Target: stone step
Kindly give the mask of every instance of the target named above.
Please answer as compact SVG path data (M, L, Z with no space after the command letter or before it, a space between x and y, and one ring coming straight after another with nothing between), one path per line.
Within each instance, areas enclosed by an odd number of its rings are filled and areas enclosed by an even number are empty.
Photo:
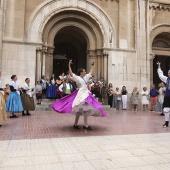
M46 111L50 111L54 109L51 108L51 104L55 101L57 100L45 99L43 99L41 103L41 105L36 105L36 109L34 110L41 111L39 110ZM114 108L110 108L110 106L108 105L103 105L101 104L103 103L99 102L104 110L107 111L116 111L116 109Z

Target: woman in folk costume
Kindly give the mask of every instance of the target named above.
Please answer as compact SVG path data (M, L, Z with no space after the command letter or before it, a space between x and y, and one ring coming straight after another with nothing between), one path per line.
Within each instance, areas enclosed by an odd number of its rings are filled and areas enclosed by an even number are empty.
M164 109L163 110L165 117L165 124L162 126L166 128L167 126L168 128L169 122L170 106L170 69L168 72L168 77L167 77L163 75L163 71L161 69L160 64L162 63L158 62L157 65L158 65L158 69L157 71L160 79L165 83L166 83L166 89L164 98L163 107Z
M4 96L4 89L2 87L2 83L0 79L0 121L3 121L7 120L6 109L5 101ZM2 73L1 69L0 72L0 78L2 74Z
M71 68L72 60L70 60L69 63L69 72L72 79L72 80L76 82L78 89L71 94L66 96L61 99L57 101L52 104L52 108L56 111L60 113L70 113L76 115L74 126L75 129L79 129L78 125L78 121L80 116L84 116L84 124L83 129L89 130L93 130L92 129L88 124L87 120L89 116L98 116L105 117L106 115L105 111L104 111L99 103L89 91L87 87L87 83L90 78L91 78L93 70L93 66L94 64L93 62L92 67L89 74L86 74L86 71L83 69L79 69L76 76L74 73L73 73Z
M55 75L53 74L50 79L50 80L47 90L46 94L46 98L51 99L56 99L57 97L57 91L56 93L57 87L55 77Z
M9 84L6 84L6 87L4 92L4 96L5 102L6 102L10 92L10 88Z
M34 111L35 110L35 106L33 96L34 87L33 89L30 85L30 79L28 78L25 79L25 84L23 86L22 92L23 92L21 96L22 103L23 105L23 109L24 109L22 113L22 116L27 116L32 115L28 112L30 111ZM25 110L26 112L26 113L24 112Z
M23 108L20 95L21 87L20 89L17 83L16 84L17 79L18 79L16 75L12 75L11 78L12 80L10 84L9 83L10 87L10 91L11 91L8 97L6 104L6 110L11 113L10 118L14 118L18 117L13 113L18 112L22 112L23 110Z

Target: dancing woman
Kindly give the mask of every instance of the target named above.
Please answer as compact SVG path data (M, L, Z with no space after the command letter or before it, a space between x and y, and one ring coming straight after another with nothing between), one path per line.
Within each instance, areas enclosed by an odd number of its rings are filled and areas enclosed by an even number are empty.
M12 75L11 78L12 80L10 84L9 83L10 87L10 91L11 91L8 97L6 104L6 110L11 113L10 118L14 118L18 117L13 113L18 112L22 112L23 110L23 108L20 95L21 87L20 89L16 81L18 80L16 79L18 79L16 75Z
M93 130L92 129L88 124L87 120L89 116L98 116L105 117L106 115L105 111L104 111L99 103L89 91L87 87L87 83L90 78L91 78L93 70L93 67L94 63L91 64L91 67L92 66L90 71L87 75L85 69L79 69L76 76L74 73L73 73L71 68L72 60L70 60L69 63L69 73L73 81L75 81L78 88L78 90L74 91L72 94L68 95L57 101L52 104L52 108L56 111L60 113L70 113L76 115L74 126L75 129L79 129L78 122L80 116L84 116L84 124L83 129L89 130Z
M166 83L166 89L164 98L163 107L164 109L163 110L165 117L165 124L163 126L164 128L168 127L169 123L170 106L170 69L168 72L168 77L167 77L163 75L163 71L161 69L160 64L162 63L158 62L157 65L158 65L158 69L157 71L160 79L165 83Z

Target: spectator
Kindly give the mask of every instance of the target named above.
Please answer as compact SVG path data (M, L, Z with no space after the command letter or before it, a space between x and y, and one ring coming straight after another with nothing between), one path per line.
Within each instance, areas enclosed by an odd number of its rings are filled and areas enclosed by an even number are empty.
M131 99L130 99L132 106L132 110L136 110L137 112L138 101L139 93L137 89L137 87L134 87L133 91L131 95Z
M147 108L148 110L149 100L149 94L146 87L143 87L143 91L141 92L142 98L142 102L143 110L144 112Z
M42 95L42 86L40 82L41 81L37 81L37 83L35 87L36 97L38 106L40 103L41 105Z
M121 94L121 92L120 92L118 87L117 86L115 93L115 97L116 95L115 99L115 103L116 105L115 106L116 110L120 110Z
M121 95L122 93L122 98L123 110L127 110L127 93L128 93L125 86L123 86L122 88Z
M154 106L156 105L157 101L158 92L156 88L155 89L155 84L153 84L151 85L150 96L150 111L154 111Z

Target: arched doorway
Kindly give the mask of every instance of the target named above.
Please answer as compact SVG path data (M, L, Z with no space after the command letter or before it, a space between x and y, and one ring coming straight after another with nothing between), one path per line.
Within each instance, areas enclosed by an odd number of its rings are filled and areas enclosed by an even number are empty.
M161 67L165 75L167 75L167 73L170 68L170 33L166 32L165 32L158 34L153 41L152 46L152 50L155 55L154 59L153 60L153 68L150 69L153 69L153 83L157 85L161 82L161 81L158 76L157 71L157 61L160 61L161 63Z
M68 70L68 60L71 59L73 60L73 70L75 73L78 68L83 68L87 69L87 43L85 38L82 34L80 29L76 27L72 26L66 26L58 31L54 39L54 44L55 48L53 54L53 74L54 72L57 76L60 75L63 71L65 74Z
M83 68L86 64L87 71L89 70L90 64L94 59L95 61L94 74L93 74L96 79L100 79L102 76L107 82L108 74L108 60L111 48L117 47L117 43L115 31L111 21L106 13L93 2L89 0L83 1L82 0L72 1L62 0L64 1L56 1L50 0L47 2L45 2L39 5L32 15L29 22L28 31L26 35L26 40L33 43L37 46L36 55L36 71L35 69L36 79L37 79L42 75L42 69L46 76L50 76L53 72L53 56L56 44L54 43L58 42L54 40L58 35L59 31L67 27L73 27L80 30L81 34L85 38L87 46L85 61L87 62L83 62ZM62 46L63 43L58 44L57 43L58 47L68 46L70 45L67 40ZM47 46L47 51L44 52L44 44L46 48ZM77 52L78 47L73 51ZM75 48L74 44L71 48ZM58 51L56 54L60 52Z

